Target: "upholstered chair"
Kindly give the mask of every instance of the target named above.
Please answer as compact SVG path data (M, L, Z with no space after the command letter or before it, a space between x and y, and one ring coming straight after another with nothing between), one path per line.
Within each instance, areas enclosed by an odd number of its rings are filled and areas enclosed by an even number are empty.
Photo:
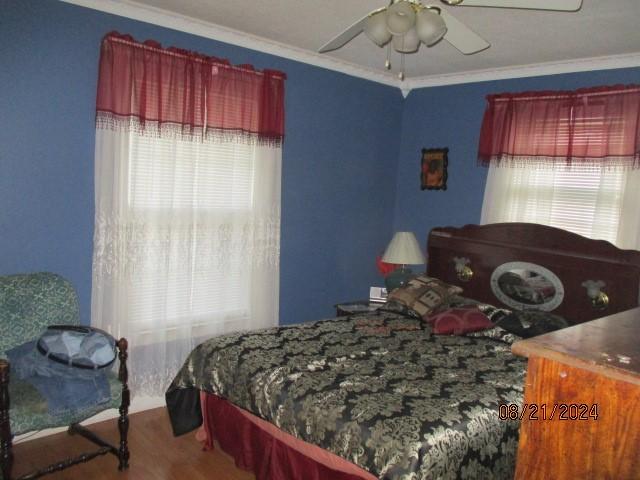
M129 452L127 443L129 394L127 383L127 341L121 338L117 343L120 364L118 375L111 372L107 374L111 395L110 401L80 409L72 409L50 413L47 402L32 385L12 374L6 352L13 348L38 338L49 325L80 325L77 295L72 285L61 276L51 273L16 274L0 277L0 464L3 480L11 480L13 460L12 441L14 436L51 427L69 426L68 433L81 435L96 444L101 448L74 458L64 459L29 474L28 478L36 478L109 453L117 457L120 471L128 467ZM108 408L119 408L120 445L116 447L109 444L78 423Z

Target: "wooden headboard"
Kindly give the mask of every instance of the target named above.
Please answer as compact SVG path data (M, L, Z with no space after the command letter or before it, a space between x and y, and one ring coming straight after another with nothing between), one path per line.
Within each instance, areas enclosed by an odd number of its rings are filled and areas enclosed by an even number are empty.
M563 230L543 225L526 223L501 223L484 225L468 225L460 228L450 227L435 228L429 233L427 251L427 274L464 288L464 296L488 303L513 308L500 300L492 289L492 274L494 287L498 276L493 273L501 265L512 262L525 262L532 263L547 269L560 279L564 293L561 303L548 310L565 318L571 323L578 324L639 306L640 278L640 251L622 250L605 241L591 239ZM606 285L600 289L609 297L609 305L601 310L594 307L583 284L587 280L602 281ZM467 262L473 274L470 280L464 281L460 279L456 270L456 263L461 264Z

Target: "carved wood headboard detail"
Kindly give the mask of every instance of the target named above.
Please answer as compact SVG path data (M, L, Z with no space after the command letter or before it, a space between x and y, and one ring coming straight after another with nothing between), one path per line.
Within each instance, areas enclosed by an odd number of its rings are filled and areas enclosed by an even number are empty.
M569 322L578 324L639 306L640 278L640 251L619 249L607 241L594 240L563 230L543 225L526 223L500 223L484 225L468 225L459 228L453 227L435 228L429 233L427 251L427 274L464 288L464 296L496 305L512 308L498 299L491 288L491 277L497 266L510 262L528 262L547 268L561 280L564 290L564 297L561 303L551 311L566 318ZM606 284L602 289L610 299L606 309L598 310L593 305L582 282L602 280ZM455 257L468 259L473 275L467 282L460 280L456 270Z

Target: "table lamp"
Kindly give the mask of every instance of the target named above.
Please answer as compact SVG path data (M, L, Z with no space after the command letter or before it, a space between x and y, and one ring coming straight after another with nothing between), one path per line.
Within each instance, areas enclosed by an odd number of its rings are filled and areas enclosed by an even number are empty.
M399 264L401 267L388 274L385 279L387 290L389 292L396 288L404 286L413 276L411 269L406 267L408 265L425 264L425 258L419 246L415 236L412 232L396 232L383 255L382 260L387 263Z

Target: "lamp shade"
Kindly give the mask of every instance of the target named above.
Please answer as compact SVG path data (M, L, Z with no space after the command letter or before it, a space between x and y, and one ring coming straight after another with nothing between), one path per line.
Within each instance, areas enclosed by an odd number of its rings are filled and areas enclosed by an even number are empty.
M389 7L387 11L386 20L387 27L390 32L395 35L401 35L406 33L414 26L416 17L413 6L407 0L400 0Z
M432 9L426 8L420 11L419 11L416 17L416 29L419 39L429 47L441 39L447 31L446 24L440 15Z
M386 21L386 11L382 11L369 16L366 21L364 31L368 38L377 45L381 47L383 46L391 40L391 33L388 31Z
M382 258L383 261L387 263L402 264L407 264L411 265L416 264L421 264L425 263L425 258L419 246L415 236L412 232L396 232L388 246Z

